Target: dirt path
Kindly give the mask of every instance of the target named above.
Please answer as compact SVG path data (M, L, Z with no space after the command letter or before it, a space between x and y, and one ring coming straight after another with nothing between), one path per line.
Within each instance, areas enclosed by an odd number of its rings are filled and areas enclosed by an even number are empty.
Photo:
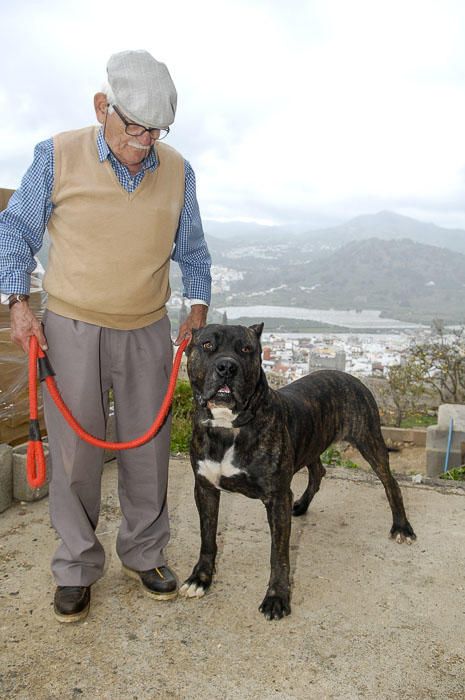
M448 486L437 489L402 483L407 510L419 538L413 546L398 545L387 539L391 518L382 487L365 473L331 469L308 515L294 521L291 546L293 577L292 615L280 622L266 622L257 610L268 580L269 538L264 508L260 503L226 493L222 497L217 578L212 592L202 599L157 604L142 594L136 583L123 577L113 546L119 517L115 490L116 470L112 462L105 468L103 506L98 530L108 555L107 575L93 588L92 611L81 625L59 625L52 616L51 602L54 586L49 573L49 560L56 538L48 523L47 502L15 506L0 516L0 650L0 697L31 700L81 698L113 700L175 698L339 699L463 700L465 693L465 517L465 491ZM187 462L173 458L170 483L172 536L168 559L181 578L189 573L198 552L198 525L192 492L193 479ZM293 484L296 495L304 488L304 477L298 474Z
M419 474L426 475L426 451L424 447L412 446L405 446L395 451L390 451L389 456L389 461L391 469L395 474L412 475ZM361 455L356 448L347 443L341 443L339 446L341 454L344 459L351 460L362 469L371 473L371 467Z

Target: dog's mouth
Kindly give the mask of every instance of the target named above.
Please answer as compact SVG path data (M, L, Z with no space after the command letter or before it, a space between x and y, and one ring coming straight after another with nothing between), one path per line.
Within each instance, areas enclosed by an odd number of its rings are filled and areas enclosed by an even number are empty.
M220 386L211 399L214 402L223 402L230 403L233 399L233 394L231 388L226 384Z
M222 385L211 394L207 401L208 405L216 405L220 404L224 405L227 404L229 405L235 401L231 388L226 384Z

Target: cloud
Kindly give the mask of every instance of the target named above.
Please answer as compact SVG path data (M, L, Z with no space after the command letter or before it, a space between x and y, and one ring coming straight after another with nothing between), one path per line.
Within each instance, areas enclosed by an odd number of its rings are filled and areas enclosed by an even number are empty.
M31 2L13 3L2 11L0 34L4 55L14 55L13 69L4 73L0 95L2 154L0 160L0 185L16 187L31 158L34 144L54 133L95 122L91 99L104 80L106 61L111 53L126 48L145 48L167 63L179 92L178 115L169 141L190 160L196 172L201 210L206 217L260 219L278 223L360 213L399 206L421 212L440 223L465 226L463 195L465 159L465 21L465 9L459 1L379 0L315 0L284 3L273 0L199 0L195 3L179 0L168 3L138 1L137 12L128 12L127 2L95 3L83 0L78 5L52 1L44 5Z

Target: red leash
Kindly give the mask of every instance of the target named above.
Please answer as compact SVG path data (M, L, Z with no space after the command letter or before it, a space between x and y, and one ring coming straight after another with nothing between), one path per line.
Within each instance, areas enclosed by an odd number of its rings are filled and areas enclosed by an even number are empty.
M29 390L30 412L29 440L27 454L27 476L29 485L33 488L38 488L44 484L46 477L46 466L38 418L37 395L37 367L39 363L39 372L41 381L45 380L49 392L53 400L72 429L85 441L97 447L115 450L131 449L141 446L153 438L160 429L169 411L172 401L183 352L190 340L186 339L180 344L175 357L167 391L161 407L151 427L140 437L128 442L107 442L86 432L76 420L68 409L58 391L53 375L53 371L47 357L44 352L39 346L36 336L31 336L30 340L29 361Z

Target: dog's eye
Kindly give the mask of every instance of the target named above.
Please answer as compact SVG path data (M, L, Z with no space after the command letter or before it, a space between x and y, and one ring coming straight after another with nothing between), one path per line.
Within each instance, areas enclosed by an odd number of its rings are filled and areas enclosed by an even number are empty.
M252 346L250 345L245 345L240 349L245 353L251 353L253 350Z
M209 351L213 349L213 345L211 341L206 341L202 343L202 345L203 349Z

